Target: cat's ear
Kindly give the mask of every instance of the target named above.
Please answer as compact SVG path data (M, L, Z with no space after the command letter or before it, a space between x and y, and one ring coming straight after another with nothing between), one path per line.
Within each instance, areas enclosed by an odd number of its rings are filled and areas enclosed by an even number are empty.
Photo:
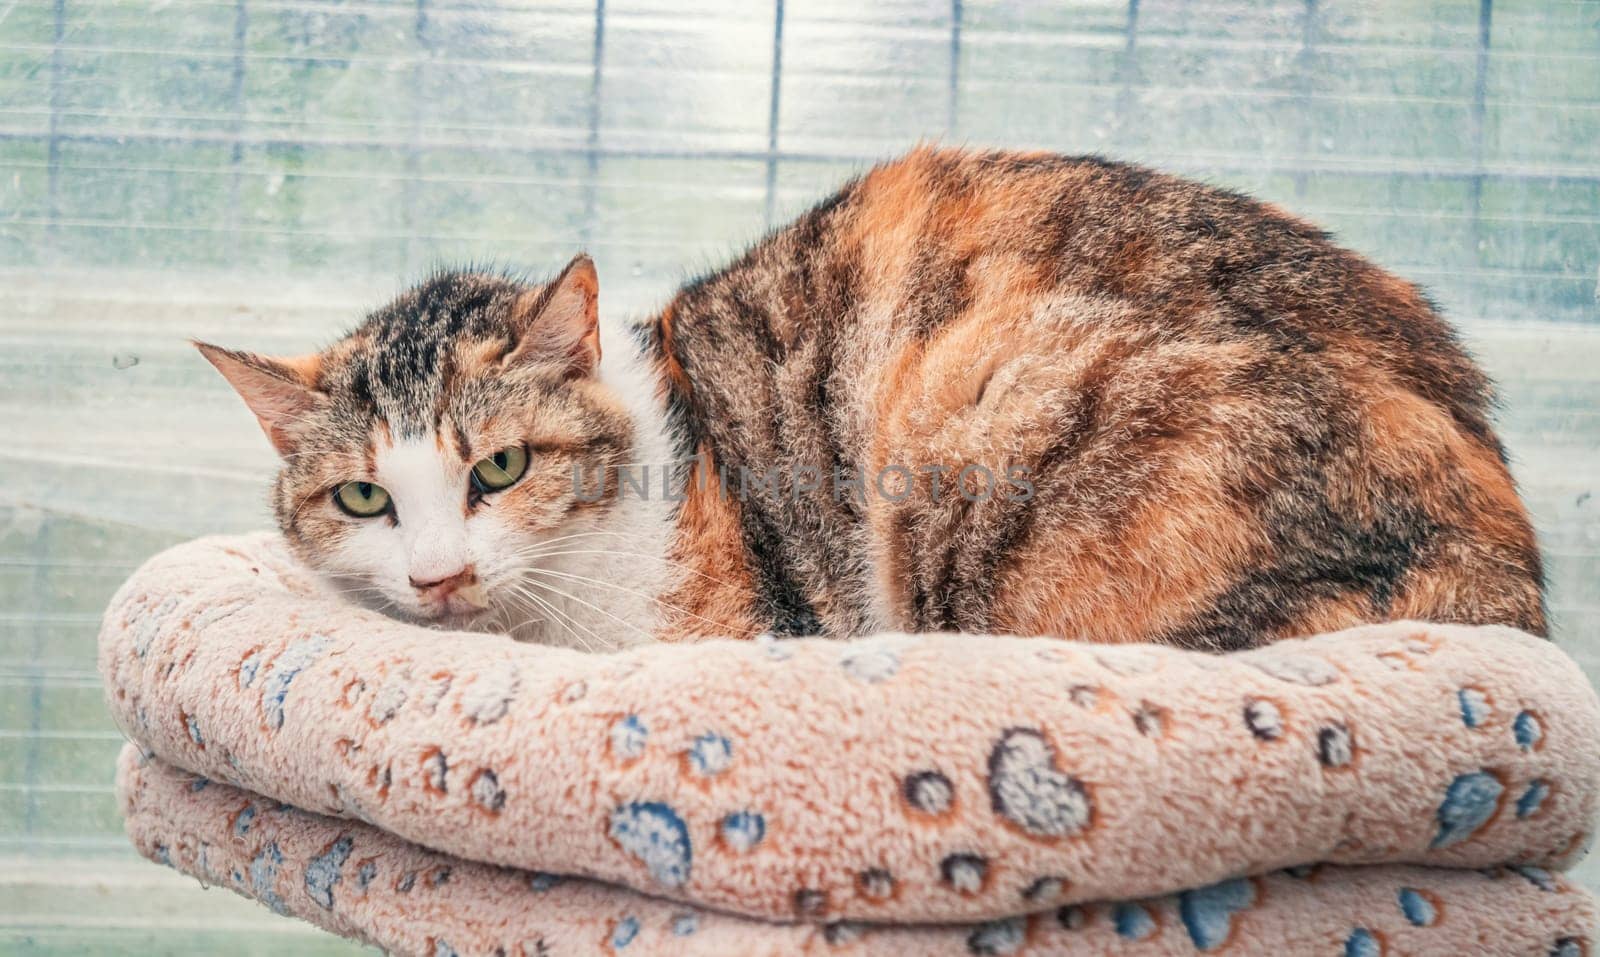
M272 358L227 349L195 340L195 347L229 382L256 417L269 440L281 455L288 456L295 451L289 425L324 403L326 396L315 387L321 356L314 355L290 358Z
M584 376L592 374L601 357L598 320L598 278L593 261L585 254L579 254L548 284L521 297L516 304L511 324L517 341L504 360L509 364L527 361L540 361L565 364L571 376Z

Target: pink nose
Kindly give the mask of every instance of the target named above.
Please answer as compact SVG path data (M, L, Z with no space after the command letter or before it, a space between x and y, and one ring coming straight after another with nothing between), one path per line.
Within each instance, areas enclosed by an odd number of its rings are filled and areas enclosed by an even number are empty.
M477 579L474 567L469 565L450 575L431 581L424 581L412 576L409 580L411 585L421 593L439 600L447 599L457 591L476 583Z

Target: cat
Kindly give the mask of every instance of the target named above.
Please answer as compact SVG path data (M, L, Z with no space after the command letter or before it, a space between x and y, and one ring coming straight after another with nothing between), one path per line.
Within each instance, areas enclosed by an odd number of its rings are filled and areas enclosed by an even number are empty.
M439 272L381 308L325 352L286 360L196 344L239 392L284 460L271 501L291 549L350 595L411 619L591 650L716 635L855 635L879 631L1004 633L1224 650L1401 617L1546 630L1540 551L1488 417L1492 387L1420 290L1337 245L1319 228L1240 194L1097 157L923 147L869 170L726 266L689 282L628 341L600 346L596 267L581 254L545 284L485 272Z

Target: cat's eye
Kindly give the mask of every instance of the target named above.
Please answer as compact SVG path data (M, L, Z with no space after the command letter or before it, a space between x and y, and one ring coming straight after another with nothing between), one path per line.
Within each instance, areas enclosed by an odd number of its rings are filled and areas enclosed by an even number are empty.
M476 463L472 469L471 478L474 487L481 492L497 491L508 487L520 479L526 470L528 459L526 448L518 446L504 449Z
M334 492L334 499L337 505L349 515L362 518L379 516L389 510L390 496L384 488L369 482L349 482L337 487Z

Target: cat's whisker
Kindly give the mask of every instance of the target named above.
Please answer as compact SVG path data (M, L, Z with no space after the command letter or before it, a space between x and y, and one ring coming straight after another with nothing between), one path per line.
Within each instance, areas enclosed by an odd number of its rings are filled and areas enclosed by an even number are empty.
M720 585L730 588L738 587L731 583L689 566L685 563L656 554L605 549L545 551L543 546L559 542L593 535L632 538L622 533L608 532L586 532L540 543L513 551L516 557L526 559L584 554L612 555L629 558L640 558L659 562Z
M520 607L515 607L510 603L501 605L495 614L502 624L504 633L514 641L520 640L517 633L523 629L530 629L549 620L545 617L534 617L531 612L537 610L529 603L518 600L514 594L511 601ZM514 623L512 619L513 610L517 613L520 620Z
M548 600L518 585L513 587L513 592L535 603L568 631L584 650L592 652L596 650L594 646L574 629L574 625L584 630L604 647L608 643L596 633L589 629L569 614L562 611Z
M582 605L608 617L622 625L635 631L647 641L654 641L656 637L636 624L620 617L592 603L569 592L564 591L547 582L531 579L524 579L526 584L541 588L553 594Z
M569 613L559 608L549 599L523 586L519 586L514 590L523 600L538 608L570 634L577 645L586 651L594 651L596 646L575 629L580 629L602 647L606 647L608 642Z
M740 629L695 613L647 593L625 587L612 582L562 571L540 568L530 568L528 573L552 576L564 579L578 581L640 597L655 604L711 625L730 637L749 633L750 629Z
M538 553L523 557L530 558L548 558L578 555L594 555L611 556L621 559L641 559L659 562L683 572L729 588L736 588L740 587L678 561L647 553L622 551L605 549L593 550L565 550L552 552Z

